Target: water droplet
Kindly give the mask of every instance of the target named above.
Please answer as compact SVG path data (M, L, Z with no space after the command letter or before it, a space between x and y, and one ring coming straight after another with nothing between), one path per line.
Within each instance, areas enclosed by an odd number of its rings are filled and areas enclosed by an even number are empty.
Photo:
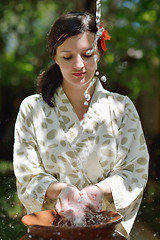
M106 82L107 80L105 76L102 76L101 79L102 82Z
M87 101L89 101L91 97L89 93L88 92L87 90L84 94L85 97Z
M91 97L88 91L94 84L96 80L96 78L93 78L86 90L85 89L84 96L86 100L84 103L84 105L88 105L87 101L89 101Z
M156 237L158 233L155 233L154 232L153 237Z
M94 62L97 63L98 59L98 55L96 54L94 54Z
M84 105L88 106L88 102L86 101L85 100Z
M92 53L91 49L90 51L89 49L86 53L87 55L91 55Z

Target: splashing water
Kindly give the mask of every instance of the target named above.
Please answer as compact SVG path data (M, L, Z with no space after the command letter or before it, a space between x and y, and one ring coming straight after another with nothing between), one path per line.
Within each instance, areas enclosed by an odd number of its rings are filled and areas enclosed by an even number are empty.
M90 55L94 53L96 51L97 47L97 42L98 40L102 35L104 31L104 29L105 28L101 27L101 0L97 0L96 3L96 25L98 30L97 31L95 36L95 40L94 41L91 49L87 51L87 54ZM89 93L89 89L92 87L96 80L95 76L92 80L84 93L84 95L86 100L84 103L84 105L88 106L86 105L90 104L88 103L91 97ZM94 61L96 65L96 69L97 71L97 67L98 55L96 54L94 54ZM105 82L106 80L105 76L102 76L101 79L101 81ZM98 73L95 75L99 75L99 72L95 72Z
M96 3L96 20L97 28L99 28L101 24L101 0L97 0Z
M104 28L99 26L101 26L101 0L97 0L96 3L96 25L98 30L95 36L95 39L92 46L92 49L88 50L87 53L89 55L93 53L97 48L97 42L98 40L102 35L104 31Z
M85 91L84 94L86 101L85 100L84 105L88 105L88 103L91 97L88 90L93 86L96 81L96 78L94 77Z

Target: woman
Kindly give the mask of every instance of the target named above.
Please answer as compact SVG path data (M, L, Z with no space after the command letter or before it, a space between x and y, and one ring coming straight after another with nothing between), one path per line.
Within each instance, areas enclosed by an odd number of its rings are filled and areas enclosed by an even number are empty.
M140 121L136 110L129 98L103 89L99 79L88 89L91 98L85 106L85 100L84 93L93 79L102 50L100 38L97 43L97 49L91 54L87 52L92 48L97 30L94 16L86 13L70 13L62 16L53 24L49 36L49 52L55 64L41 74L38 79L39 93L28 97L21 104L15 127L14 162L14 168L17 181L18 196L25 207L28 213L56 207L60 214L69 218L81 214L82 220L85 212L89 209L97 211L101 208L120 212L124 216L122 224L119 225L117 230L128 237L139 207L147 180L148 170L148 153ZM78 203L81 196L83 208L78 210Z

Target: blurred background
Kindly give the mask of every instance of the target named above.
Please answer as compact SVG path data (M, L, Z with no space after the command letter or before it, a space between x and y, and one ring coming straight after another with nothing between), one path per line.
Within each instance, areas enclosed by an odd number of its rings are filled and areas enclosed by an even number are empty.
M152 1L148 0L102 0L102 20L111 37L111 41L107 41L107 45L108 51L103 55L99 65L100 73L106 75L107 79L105 86L106 89L120 93L129 96L136 106L140 116L147 141L150 157L149 179L139 213L131 234L131 240L137 239L142 240L160 239L160 148L160 1L156 0ZM27 230L20 221L21 217L25 212L17 197L15 183L15 178L13 173L12 158L14 134L14 126L16 117L21 101L27 96L35 93L36 81L38 74L52 63L47 50L47 36L51 25L58 16L66 12L75 10L82 11L90 11L95 12L95 0L33 0L1 0L0 5L0 240L17 240L25 234Z

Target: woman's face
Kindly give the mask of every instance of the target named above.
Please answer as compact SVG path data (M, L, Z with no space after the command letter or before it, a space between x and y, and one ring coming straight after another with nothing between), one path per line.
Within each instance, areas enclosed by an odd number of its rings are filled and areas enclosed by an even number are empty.
M74 36L72 36L66 39L65 42L58 47L56 52L55 59L56 62L59 66L63 76L63 81L62 85L64 84L69 86L70 84L79 86L84 85L85 85L90 82L93 77L95 73L96 67L96 63L94 59L94 55L98 55L98 60L100 55L98 50L97 50L91 55L87 55L87 51L92 48L92 44L93 44L95 38L95 34L90 32L85 32Z

